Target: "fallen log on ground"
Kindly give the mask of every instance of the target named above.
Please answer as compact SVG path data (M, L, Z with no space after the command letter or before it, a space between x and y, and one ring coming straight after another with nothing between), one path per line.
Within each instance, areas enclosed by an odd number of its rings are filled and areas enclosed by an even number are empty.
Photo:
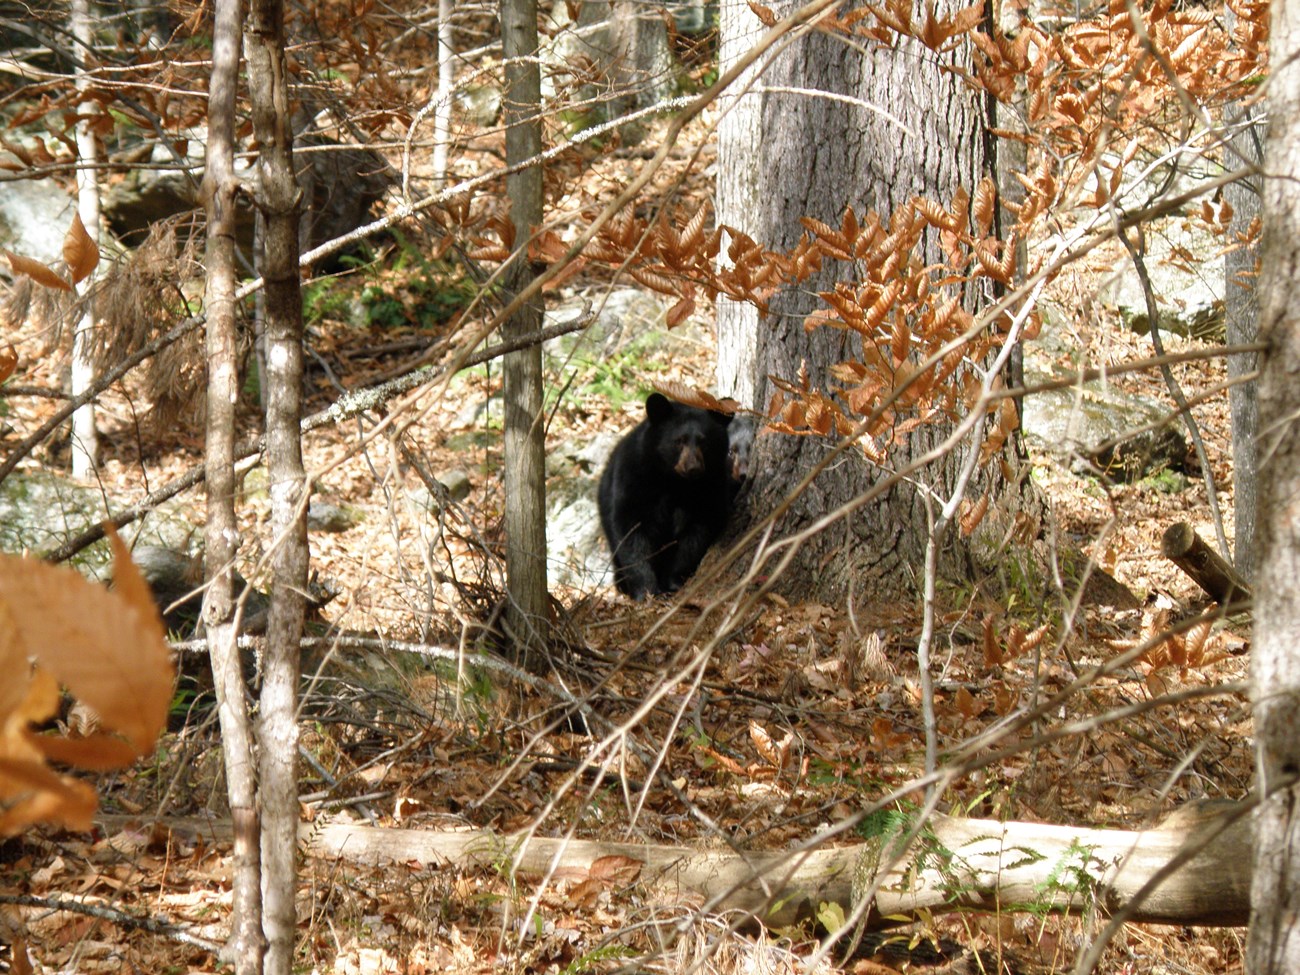
M1194 581L1201 589L1222 607L1249 602L1253 597L1249 586L1230 564L1204 541L1187 522L1180 522L1169 527L1162 537L1162 553Z
M1185 805L1152 830L1132 831L933 817L883 880L867 925L868 929L898 922L881 919L954 909L1084 911L1095 907L1106 915L1128 908L1130 921L1238 927L1248 921L1252 852L1250 820L1235 804L1215 802ZM336 823L303 827L303 841L311 854L377 865L389 862L511 867L516 875L584 880L606 877L621 886L634 879L656 891L658 901L686 902L718 911L740 910L777 927L817 915L823 903L839 903L847 917L853 910L853 878L864 855L873 863L881 847L864 844L789 852L756 852L505 835L482 831L449 832L382 828ZM1181 855L1191 857L1139 899L1140 892L1159 870ZM591 867L605 857L627 858L617 868Z

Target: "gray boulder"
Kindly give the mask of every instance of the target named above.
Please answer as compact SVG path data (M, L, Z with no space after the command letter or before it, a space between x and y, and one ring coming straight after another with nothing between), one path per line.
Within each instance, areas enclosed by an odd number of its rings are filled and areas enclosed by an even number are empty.
M76 200L50 179L0 182L0 247L48 265L62 258L63 241L76 211ZM0 267L7 273L10 267L5 261Z
M1221 341L1224 334L1224 308L1225 264L1223 255L1214 256L1224 245L1223 239L1182 220L1169 220L1145 233L1147 252L1144 259L1159 312L1159 327L1165 332L1207 340ZM1115 265L1100 295L1104 303L1116 309L1127 327L1137 334L1144 335L1151 329L1142 283L1127 252Z

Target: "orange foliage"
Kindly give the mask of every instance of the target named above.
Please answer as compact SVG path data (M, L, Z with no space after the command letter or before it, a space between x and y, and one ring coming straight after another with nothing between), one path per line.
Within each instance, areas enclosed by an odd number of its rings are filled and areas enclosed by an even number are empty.
M150 751L165 722L173 688L171 654L150 592L116 533L110 529L116 589L112 591L86 581L72 569L0 554L0 669L9 677L0 690L0 835L11 835L36 822L54 822L73 829L88 830L97 800L91 785L48 768L47 760L97 771L122 767ZM56 714L62 685L97 712L102 730L80 737L38 733L31 728Z

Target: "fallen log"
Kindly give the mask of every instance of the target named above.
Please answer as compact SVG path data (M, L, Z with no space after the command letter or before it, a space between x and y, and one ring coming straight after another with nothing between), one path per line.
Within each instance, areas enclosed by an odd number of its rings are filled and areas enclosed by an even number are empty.
M1161 545L1162 553L1185 573L1205 592L1221 606L1248 602L1252 597L1249 586L1233 567L1202 539L1188 523L1180 522L1169 527L1163 535Z
M1108 915L1127 908L1130 921L1239 927L1248 921L1252 846L1249 817L1232 803L1185 805L1155 828L1138 831L1080 828L1032 823L933 817L882 881L866 927L883 927L923 911L955 910L1083 912L1095 908ZM865 856L874 864L881 848L870 843L799 851L755 852L504 835L483 831L445 832L334 823L303 828L303 841L311 854L377 865L391 862L508 868L521 876L586 879L594 862L606 857L621 857L641 865L636 879L656 892L658 900L702 904L715 911L741 910L777 928L818 914L822 904L839 903L846 917L853 911L854 877ZM1142 896L1142 888L1180 853L1191 858Z

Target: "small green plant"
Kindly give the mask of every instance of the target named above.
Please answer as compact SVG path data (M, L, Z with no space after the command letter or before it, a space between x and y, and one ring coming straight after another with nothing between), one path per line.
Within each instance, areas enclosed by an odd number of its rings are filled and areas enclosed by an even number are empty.
M573 959L563 971L563 975L577 975L597 968L601 962L608 960L619 960L629 958L635 955L634 951L625 945L609 944L591 950L580 956Z
M641 402L653 389L642 381L646 376L663 370L666 364L652 352L657 345L657 336L646 334L615 354L590 363L590 374L585 380L573 383L568 387L573 397L579 400L596 399L607 401L612 409L619 410L629 402Z
M1052 867L1046 879L1036 889L1040 897L1032 907L1035 913L1047 914L1058 902L1058 894L1065 903L1078 899L1089 902L1095 895L1097 880L1088 869L1093 863L1094 847L1081 844L1077 840L1072 842L1061 857Z
M327 319L335 319L346 318L349 304L349 297L345 290L340 287L337 279L328 277L311 280L303 286L303 311L304 323L310 326Z
M909 829L915 810L897 808L878 810L864 817L857 825L855 832L864 839L873 839L889 836L899 836Z
M374 327L383 328L395 328L407 323L406 306L379 286L372 285L364 288L360 296L362 306L366 312L366 323Z
M809 785L823 787L842 785L860 794L866 795L878 790L883 782L877 774L864 773L858 763L850 763L846 769L844 762L832 762L819 758L814 758L810 764L808 779Z

